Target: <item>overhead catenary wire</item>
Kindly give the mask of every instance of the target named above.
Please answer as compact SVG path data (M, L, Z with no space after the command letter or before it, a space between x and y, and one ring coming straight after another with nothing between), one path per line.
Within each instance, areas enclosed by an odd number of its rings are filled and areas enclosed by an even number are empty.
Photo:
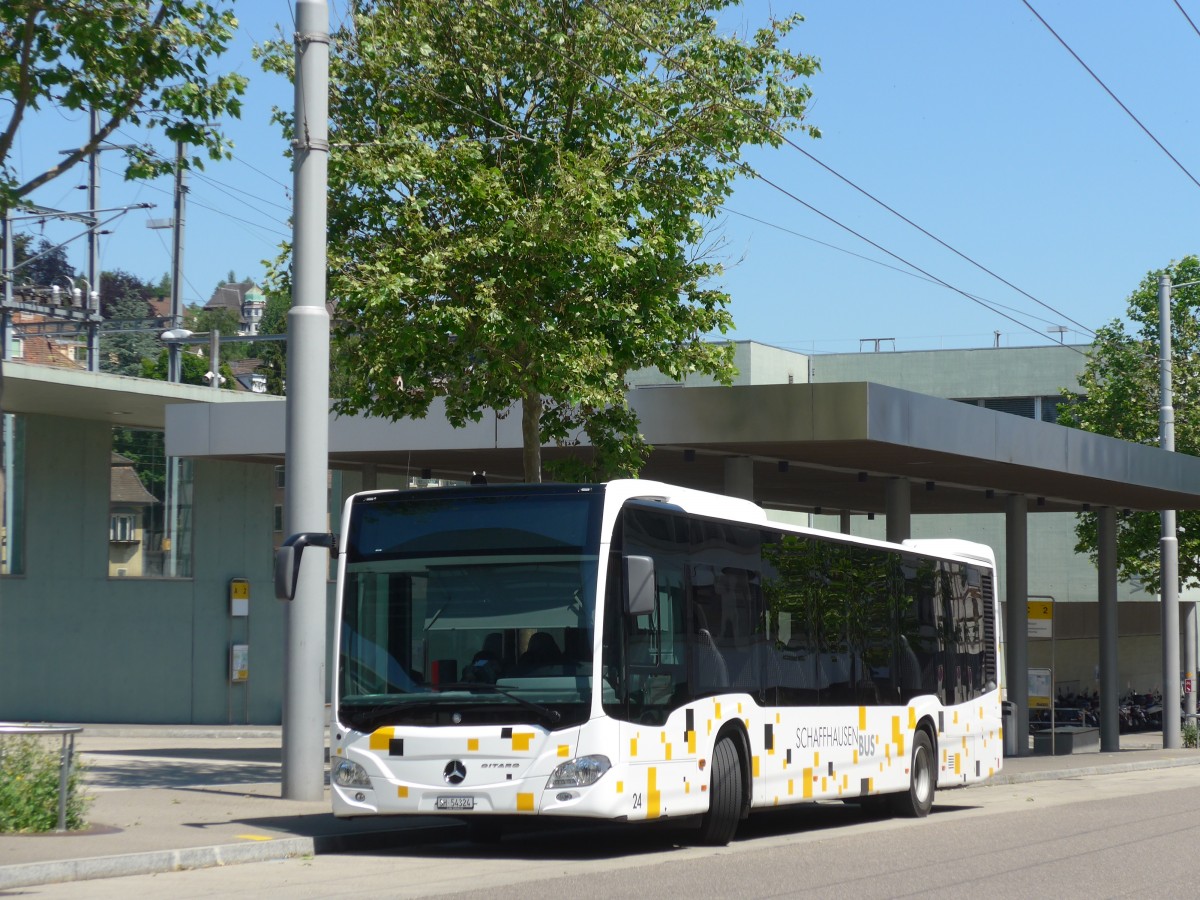
M829 214L824 212L765 176L746 163L734 160L715 148L711 148L713 152L725 157L725 161L736 166L746 175L757 179L781 194L883 253L940 285L1044 340L1049 340L1048 336L1024 322L995 308L984 301L934 275L907 259L887 249ZM542 37L499 9L492 7L493 12L511 26L524 32L532 40L584 74L594 79L632 102L647 112L654 119L662 122L664 118L660 112L625 92L622 88L563 53L561 49L546 41ZM694 138L699 138L683 126L679 129ZM1068 345L1069 350L1085 355L1082 351ZM592 6L592 0L587 0Z
M1038 305L1071 323L1087 334L1095 334L1091 329L1031 294L925 228L849 178L822 161L783 132L764 121L764 126L783 142L868 199L952 253ZM621 31L646 43L644 36L637 33L610 13L595 0L583 0ZM700 78L677 59L655 48L660 58L672 65L684 74L713 91L721 90L721 85L715 85ZM747 110L753 115L755 110Z
M1020 0L1039 21L1110 97L1138 126L1180 170L1194 184L1200 188L1200 182L1167 148L1116 95L1108 86L1037 11L1028 0Z
M908 269L893 265L810 236L795 230L723 205L722 209L729 213L804 240L853 257L868 263L888 269L904 276L940 286L939 283ZM1058 325L1059 321L1039 317L991 299L972 295L972 297L998 309L1004 309L1050 325ZM1095 335L1092 331L1086 330L1087 335Z
M1195 33L1200 37L1200 29L1179 2L1179 0L1173 0L1174 4L1187 21Z

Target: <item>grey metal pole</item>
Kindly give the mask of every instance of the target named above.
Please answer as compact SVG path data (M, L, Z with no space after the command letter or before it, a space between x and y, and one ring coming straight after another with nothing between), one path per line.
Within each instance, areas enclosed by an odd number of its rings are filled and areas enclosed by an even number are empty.
M214 390L219 390L221 377L219 372L220 356L220 333L219 329L214 329L210 332L209 339L209 353L210 371L212 376L210 382L210 388Z
M1028 537L1027 533L1028 501L1024 495L1013 494L1006 497L1006 635L1006 662L1007 698L1014 706L1013 724L1016 729L1016 756L1029 756L1028 663Z
M292 305L288 316L285 526L287 534L328 531L327 515L329 318L326 308L326 204L328 149L328 71L329 59L328 10L326 0L296 0L296 43ZM326 639L326 554L311 550L303 556L294 600L287 607L283 725L283 798L298 800L320 800L324 791L324 722Z
M1107 752L1119 751L1119 695L1116 518L1115 508L1107 507L1097 511L1098 529L1098 558L1097 562L1099 607L1100 721L1100 750Z
M12 270L15 263L12 215L11 210L6 210L4 215L3 228L3 264L0 268L0 273L3 277L3 287L5 307L0 320L0 365L8 356L10 346L11 318L10 310L7 305L13 303L13 281ZM0 376L0 391L2 391L3 380Z
M89 293L82 305L90 311L91 305L91 293L97 297L96 314L100 312L98 299L101 291L101 279L98 225L94 220L88 232L88 279ZM88 208L89 214L95 217L99 208L100 176L100 150L98 146L89 156ZM89 322L87 327L88 341L88 371L99 372L100 353L99 322ZM98 109L92 108L90 112L90 134L94 139L100 128L100 114Z
M1196 685L1197 663L1197 604L1191 600L1183 603L1183 621L1184 673L1190 689L1184 695L1184 712L1188 724L1197 725L1197 700Z
M183 164L184 145L182 141L176 141L172 230L171 309L171 330L183 328L182 299L185 196L187 189L186 170ZM177 383L182 382L181 344L173 341L168 346L168 382Z
M1162 721L1164 749L1175 749L1181 747L1180 706L1180 682L1178 571L1178 544L1176 530L1176 514L1174 510L1162 510L1161 515L1160 559L1162 642ZM1160 386L1160 448L1169 452L1174 452L1174 419L1172 393L1172 357L1170 301L1171 285L1168 275L1159 275L1159 328L1160 350L1159 368Z

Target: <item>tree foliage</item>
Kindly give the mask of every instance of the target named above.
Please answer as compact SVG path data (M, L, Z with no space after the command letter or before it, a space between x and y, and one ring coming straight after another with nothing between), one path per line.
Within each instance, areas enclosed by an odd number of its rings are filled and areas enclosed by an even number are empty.
M206 347L186 346L180 354L181 371L180 383L210 387L210 383L205 377L210 370L210 361ZM155 355L147 356L141 359L137 375L144 378L162 381L166 381L168 377L169 351L164 347ZM220 374L225 380L220 387L224 390L234 390L235 379L229 364L223 360L219 364Z
M28 234L15 234L13 241L13 267L15 271L14 280L16 284L26 284L45 287L54 285L63 286L63 278L75 282L75 271L67 259L65 247L53 245L45 238L40 238L35 246L32 236Z
M800 17L771 22L748 38L720 33L716 18L737 0L572 0L531 4L523 0L361 0L352 4L352 25L336 34L331 69L330 128L329 293L336 301L335 340L342 356L354 358L339 409L393 418L425 415L435 398L444 398L446 418L456 426L521 403L527 481L541 480L541 446L591 443L591 456L573 456L554 471L559 477L582 478L637 472L648 450L625 399L627 371L654 365L676 380L697 371L727 383L732 376L732 348L706 340L732 326L714 242L705 234L740 173L742 147L779 144L784 133L801 125L816 60L780 48ZM291 49L279 46L268 57L268 67L288 68Z
M257 356L261 361L258 371L267 377L267 393L275 395L284 395L286 375L286 342L264 341L253 344ZM267 301L259 326L259 333L265 335L287 334L287 315L290 308L290 297L286 294L269 289L265 290Z
M0 125L0 215L14 203L73 167L125 125L162 129L168 138L202 149L211 160L228 154L228 143L211 124L229 115L238 116L246 80L238 74L210 75L207 63L225 50L238 23L223 0L161 0L152 3L123 0L61 0L51 3L34 0L6 0L0 4L0 98L8 101L0 106L10 117ZM9 159L26 116L48 106L73 111L100 110L100 127L96 133L37 173L20 173ZM126 149L126 178L145 178L171 171L175 160L161 157L145 146ZM202 167L202 157L195 154L184 162Z
M1059 423L1151 446L1159 446L1160 360L1158 278L1165 273L1174 286L1171 296L1171 348L1175 443L1176 452L1200 455L1200 283L1200 258L1189 256L1161 270L1149 272L1127 301L1126 322L1114 320L1098 330L1080 381L1081 396L1065 395L1070 402L1060 406ZM1152 511L1117 516L1117 550L1119 575L1123 580L1140 582L1151 593L1159 590L1159 565L1160 515ZM1185 586L1200 585L1200 511L1182 510L1177 513L1180 581ZM1077 551L1097 555L1097 521L1094 513L1083 513L1077 523Z

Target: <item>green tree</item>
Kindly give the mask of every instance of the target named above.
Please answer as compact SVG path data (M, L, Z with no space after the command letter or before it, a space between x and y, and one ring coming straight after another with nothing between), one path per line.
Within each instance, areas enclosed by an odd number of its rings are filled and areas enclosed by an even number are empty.
M1080 397L1066 391L1059 413L1059 423L1152 446L1159 446L1159 336L1158 277L1165 273L1173 285L1171 309L1172 379L1176 451L1196 456L1200 450L1200 283L1200 259L1191 255L1161 270L1149 272L1127 301L1126 322L1117 319L1098 329L1080 380ZM1140 582L1151 593L1159 590L1159 544L1161 529L1159 513L1151 511L1117 516L1118 573L1123 580ZM1183 586L1200 586L1200 511L1182 509L1177 513L1180 581ZM1076 528L1077 550L1097 558L1097 521L1094 513L1080 514Z
M255 354L261 361L258 371L267 377L267 392L276 395L285 394L286 364L286 342L274 341L264 341L253 344ZM290 298L287 294L268 289L266 291L267 300L259 327L259 333L265 335L287 334L287 315L290 308ZM331 379L331 396L333 392Z
M218 330L221 335L227 337L237 335L241 328L241 318L238 312L228 307L219 307L211 309L201 308L189 311L185 319L187 328L198 333L207 334ZM222 360L242 359L247 357L250 344L236 342L234 343L221 343L220 352Z
M64 247L52 245L47 239L41 237L35 246L32 237L28 234L15 234L13 242L13 266L16 271L15 282L21 284L64 287L63 278L75 282L75 270L68 261Z
M731 326L727 295L714 286L722 268L704 231L744 170L739 157L745 145L778 145L784 132L799 127L810 92L802 82L818 64L778 46L800 18L772 21L748 39L719 33L716 17L737 0L610 0L601 5L585 0L531 4L522 0L359 0L351 5L353 24L335 35L330 104L331 133L329 235L329 295L336 301L335 354L354 361L338 408L393 418L424 416L435 397L444 397L447 418L456 426L520 402L526 480L542 480L541 445L568 447L589 439L591 458L573 457L553 471L560 477L578 478L637 472L648 450L625 398L627 371L652 365L675 379L700 371L727 383L732 377L732 347L707 340ZM267 66L286 70L291 47L275 46Z
M207 348L186 345L180 355L181 367L180 383L204 386L210 386L205 376L210 370ZM142 358L138 376L149 379L167 381L169 351L164 348L155 355ZM228 363L222 360L219 367L220 373L225 380L220 388L232 391L234 384L234 376Z
M100 371L133 376L140 375L142 360L157 353L162 346L157 337L158 321L153 318L149 302L153 295L153 287L137 276L119 270L101 273L101 312L106 321L101 337Z
M82 0L48 3L38 0L6 0L0 4L0 94L9 117L0 127L0 214L43 185L69 170L125 125L162 129L168 138L199 148L212 160L228 155L229 144L211 123L239 112L246 79L238 74L210 75L207 64L225 50L238 23L224 1L184 0L132 3L127 0ZM10 157L27 114L49 106L72 111L100 110L100 129L38 173L19 172ZM175 160L157 156L145 145L126 147L126 178L145 178L171 171ZM202 166L202 157L193 155L184 164Z

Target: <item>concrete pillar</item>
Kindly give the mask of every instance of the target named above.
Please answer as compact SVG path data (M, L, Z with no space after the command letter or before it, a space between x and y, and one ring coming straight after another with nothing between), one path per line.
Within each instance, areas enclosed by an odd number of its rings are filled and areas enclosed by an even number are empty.
M1098 532L1098 562L1099 637L1100 703L1100 750L1106 752L1119 751L1119 691L1117 585L1117 546L1116 511L1112 508L1103 508L1097 512Z
M849 511L841 511L839 519L839 525L840 533L845 534L851 534L851 515Z
M1028 756L1029 713L1028 704L1028 628L1027 621L1028 571L1027 498L1022 495L1009 495L1006 500L1006 566L1005 577L1007 610L1005 626L1007 699L1014 705L1012 723L1017 735L1017 756Z
M752 501L754 500L753 460L749 457L727 457L724 461L724 493L728 496L736 497Z
M911 537L911 483L906 478L890 478L886 483L885 494L886 538L889 542L899 543Z

